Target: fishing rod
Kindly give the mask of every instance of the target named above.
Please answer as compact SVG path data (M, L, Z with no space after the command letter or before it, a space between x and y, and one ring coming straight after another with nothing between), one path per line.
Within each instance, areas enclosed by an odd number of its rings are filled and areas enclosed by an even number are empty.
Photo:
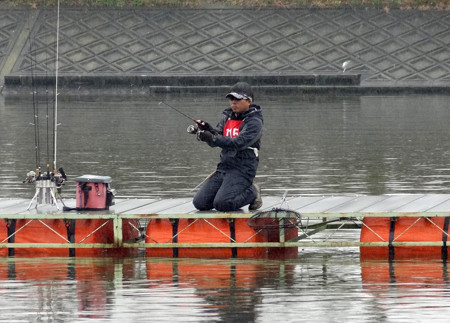
M180 110L169 104L164 101L160 101L159 104L159 105L163 104L177 112L183 116L194 122L198 123L199 120L196 120L190 116L186 114Z
M41 135L40 131L41 127L40 120L41 110L39 106L38 91L38 84L35 77L35 72L37 69L37 57L38 48L35 48L35 42L32 40L31 35L32 33L30 32L28 36L31 78L32 94L32 101L34 118L34 122L35 148L36 170L39 170L38 173L41 174ZM47 173L49 173L50 161L50 133L49 114L49 110L48 89L46 89L47 99L46 101L47 103L45 111L46 125L46 143L47 163L46 161L47 169ZM31 25L29 23L28 27L31 31ZM46 68L47 71L47 65Z
M173 106L169 104L164 101L159 101L159 105L163 104L172 109L181 115L196 123L197 125L198 126L190 125L187 128L187 132L191 134L197 134L198 130L208 130L208 128L207 123L201 120L192 118L192 117L181 111Z
M61 167L57 170L57 166L56 162L57 152L58 108L58 87L59 55L59 40L60 18L60 1L57 0L56 43L55 76L55 86L53 119L53 167L50 171L51 164L50 147L50 133L48 89L46 89L47 99L47 107L46 111L47 129L47 171L42 173L40 165L40 152L39 117L39 110L37 96L37 85L34 76L34 72L33 63L36 64L36 59L33 60L32 42L31 37L31 32L29 33L30 53L31 70L32 74L33 100L35 135L36 163L36 171L31 171L27 173L27 177L23 183L31 183L36 182L36 193L29 205L28 210L34 200L48 204L53 203L59 209L56 199L56 192L60 195L62 186L67 178L66 174ZM46 71L48 70L46 65Z
M39 127L40 129L39 122L39 108L37 99L35 74L36 62L36 57L32 56L35 55L33 44L31 37L31 27L29 19L28 21L28 28L30 31L28 35L29 53L28 52L30 63L31 80L32 94L33 120L34 132L34 137L35 163L37 169L40 165L40 140Z
M209 130L205 121L199 119L195 119L187 114L178 109L164 101L160 101L157 105L162 105L163 104L175 111L179 114L185 117L191 121L194 121L197 125L197 127L191 125L187 128L187 132L192 134L196 134L198 129L203 130ZM150 92L150 95L157 99L156 95L155 95Z
M60 18L60 1L58 0L57 5L57 15L56 38L56 47L55 70L55 92L54 115L54 143L53 141L54 146L54 150L53 169L57 170L56 169L57 147L57 141L58 119L58 82L59 60L59 40Z

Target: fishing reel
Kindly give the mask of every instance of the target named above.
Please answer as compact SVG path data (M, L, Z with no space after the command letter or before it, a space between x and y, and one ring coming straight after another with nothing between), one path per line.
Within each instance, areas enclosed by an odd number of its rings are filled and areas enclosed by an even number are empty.
M196 123L196 125L191 125L187 127L187 132L191 134L197 134L199 130L206 131L208 131L214 134L217 134L217 131L207 122L200 120L194 120Z
M40 167L34 171L28 171L26 179L22 182L25 183L33 183L37 181L44 180L49 180L52 182L54 182L57 189L60 190L64 183L67 178L67 177L63 169L64 168L59 168L59 170L58 171L54 170L55 171L51 172L42 173Z
M190 134L197 134L198 130L199 130L198 126L193 125L189 125L187 128L187 132Z
M59 193L61 192L61 188L64 184L65 180L66 182L67 177L62 167L60 167L57 173L55 172L54 176L54 180Z
M36 178L36 172L32 171L30 171L25 175L27 176L25 180L24 179L23 183L31 183L35 182Z

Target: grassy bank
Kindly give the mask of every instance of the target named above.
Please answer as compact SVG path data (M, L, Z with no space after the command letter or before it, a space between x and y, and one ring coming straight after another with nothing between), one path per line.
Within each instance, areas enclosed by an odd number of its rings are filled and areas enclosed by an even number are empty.
M155 7L167 6L176 7L220 6L263 7L306 7L329 8L349 7L356 8L366 8L401 9L408 10L412 9L425 10L450 10L450 0L60 0L60 5L64 7L99 7L118 8ZM0 3L0 8L11 7L29 7L36 8L51 7L56 5L57 0L2 0Z

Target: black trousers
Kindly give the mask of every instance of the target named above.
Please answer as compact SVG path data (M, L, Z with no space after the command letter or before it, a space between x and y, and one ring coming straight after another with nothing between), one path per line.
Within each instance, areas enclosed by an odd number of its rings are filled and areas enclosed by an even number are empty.
M210 210L214 208L218 211L225 212L235 211L251 203L257 197L257 192L254 186L252 185L253 179L242 175L239 171L226 171L228 172L217 171L203 184L195 196L193 202L194 206L199 210Z

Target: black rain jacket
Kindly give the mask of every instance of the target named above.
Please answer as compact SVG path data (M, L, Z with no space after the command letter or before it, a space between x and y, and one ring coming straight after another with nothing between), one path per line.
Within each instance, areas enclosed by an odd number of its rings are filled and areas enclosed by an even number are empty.
M215 129L218 133L214 136L214 140L208 144L212 147L218 147L222 148L220 162L217 167L217 171L225 171L236 170L252 180L255 176L259 161L259 158L253 149L248 148L255 148L259 151L261 144L261 139L263 131L263 118L260 105L251 104L248 110L237 115L229 107L223 111L222 119L218 123ZM225 125L228 120L242 120L239 130L239 135L233 138L227 136L223 136L223 130Z

